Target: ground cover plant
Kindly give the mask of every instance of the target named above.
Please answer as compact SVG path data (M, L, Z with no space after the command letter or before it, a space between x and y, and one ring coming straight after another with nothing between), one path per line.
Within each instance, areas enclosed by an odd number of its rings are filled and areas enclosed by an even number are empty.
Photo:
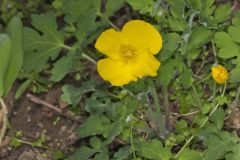
M0 160L158 160L240 160L240 112L239 108L240 84L240 1L236 0L36 0L32 1L22 0L1 0L0 5L0 153Z

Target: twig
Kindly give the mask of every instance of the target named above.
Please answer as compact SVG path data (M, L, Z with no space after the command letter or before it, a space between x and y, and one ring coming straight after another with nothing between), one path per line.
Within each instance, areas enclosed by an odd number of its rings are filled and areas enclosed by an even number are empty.
M6 131L7 131L7 120L8 122L7 118L8 110L6 105L3 99L1 98L0 97L0 101L3 113L3 123L0 135L0 147L1 147L3 139L4 139Z
M27 99L28 97L31 101L36 103L39 104L43 105L59 113L62 113L62 110L61 109L57 107L42 100L37 97L34 96L30 94L27 94Z
M63 112L63 110L57 107L42 100L41 99L30 94L27 94L27 98L30 98L28 99L35 103L40 104L51 109L55 111L61 115L65 117L74 121L81 122L82 122L80 118L81 117L75 116L73 116L71 112L67 111L68 112Z

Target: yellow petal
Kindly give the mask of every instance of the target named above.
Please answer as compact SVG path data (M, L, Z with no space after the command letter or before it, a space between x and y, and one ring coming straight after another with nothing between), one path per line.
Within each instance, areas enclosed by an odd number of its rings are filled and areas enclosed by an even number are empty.
M120 44L127 44L128 42L125 36L122 32L115 31L114 29L109 29L105 31L101 33L101 34L98 38L94 47L102 53L113 59L119 59L119 53L118 55L120 48Z
M144 76L156 76L157 74L157 70L158 70L160 66L160 62L150 53L146 50L139 53L138 59L136 63L132 65L132 71L133 75L134 75L140 78Z
M99 61L98 60L97 69L100 75L104 80L108 81L114 86L122 86L129 83L131 81L135 81L138 79L132 75L131 66L125 64L119 61L116 61L109 58L107 58Z
M222 65L218 65L213 67L212 68L212 76L216 83L217 82L218 84L222 84L225 83L228 79L228 72Z
M159 32L150 24L146 22L139 20L134 20L130 21L124 25L122 31L128 39L130 43L134 45L138 48L145 49L149 49L149 51L153 54L157 54L160 50L162 47L162 38Z

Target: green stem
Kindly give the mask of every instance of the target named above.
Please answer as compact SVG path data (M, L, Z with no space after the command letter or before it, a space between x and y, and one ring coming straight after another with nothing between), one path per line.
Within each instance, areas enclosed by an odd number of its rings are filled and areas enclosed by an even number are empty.
M2 128L0 134L0 148L1 146L1 145L7 130L7 122L8 122L7 118L8 110L6 105L3 99L1 97L0 99L0 103L2 108L3 114L3 123Z
M160 104L158 95L156 89L155 84L154 86L153 80L150 81L151 89L151 93L153 97L155 106L156 108L157 115L159 118L159 128L160 134L164 134L165 128L164 122L164 118L162 113Z
M82 53L82 57L83 57L89 61L96 65L97 63L93 58L84 53Z
M216 49L214 43L214 41L211 41L212 46L215 60L215 64L216 62L218 65L217 54Z
M34 143L27 141L16 138L15 138L18 142L24 144L29 145L34 147L34 146L45 149L52 151L53 151L53 149L49 147L40 145L34 145Z
M203 128L208 121L211 116L213 115L220 105L219 103L217 104L216 105L209 114L207 118L203 121L199 128ZM192 135L186 142L183 146L175 156L174 159L175 157L175 159L179 157L179 156L182 152L189 144L195 137L195 135ZM226 89L226 83L225 83L223 91L221 95L221 97L224 97Z
M134 160L136 160L135 147L134 148L133 135L133 128L131 125L130 132L130 136L131 146L131 150L133 154Z

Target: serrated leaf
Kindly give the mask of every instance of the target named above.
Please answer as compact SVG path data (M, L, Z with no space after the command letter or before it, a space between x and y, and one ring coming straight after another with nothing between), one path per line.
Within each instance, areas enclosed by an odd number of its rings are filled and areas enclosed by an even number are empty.
M103 133L103 126L101 118L99 115L91 115L77 130L77 131L81 138L88 137L88 136L92 136L94 135Z
M216 10L215 9L214 17L219 23L223 22L229 19L231 14L231 4L229 3L225 4L223 4L218 6Z
M236 42L240 43L240 27L231 26L228 28L228 32L234 42Z
M121 125L123 125L121 121L119 120L117 121L112 124L107 137L106 143L108 144L112 143L112 142L116 136L120 134L123 129L123 126Z
M25 49L24 47L25 54L24 61L25 61L24 65L24 69L27 71L41 71L46 63L49 59L49 58L54 59L56 58L61 50L65 45L64 44L64 39L63 34L59 31L57 30L56 17L53 12L49 12L45 14L36 15L32 15L32 24L38 31L34 30L30 28L26 27L24 31L24 41ZM39 31L43 34L39 34L38 32Z
M62 88L63 95L62 93L61 98L61 100L65 102L66 102L71 105L76 106L81 99L82 95L88 92L95 91L95 83L94 81L90 81L88 82L83 83L80 87L78 87L71 85L64 85Z
M161 142L155 139L152 140L144 142L142 142L136 145L136 150L137 148L138 154L139 154L146 158L154 160L170 160L171 156L171 152L169 148L163 148Z
M219 109L215 111L213 115L210 117L210 121L214 123L218 129L221 129L223 127L225 114L224 110L221 108L219 108Z
M61 80L70 70L72 68L73 62L72 64L73 59L73 55L71 54L72 55L65 56L58 60L54 65L53 69L51 70L52 76L51 75L51 80L56 82Z
M236 144L229 146L230 150L230 151L226 156L226 160L239 160L240 158L240 144Z
M191 87L194 80L192 76L192 71L190 70L186 70L181 74L180 78L180 82L183 86L185 89L189 89Z
M5 34L0 34L0 53L1 57L0 62L0 97L1 97L5 94L6 90L6 86L4 85L6 72L7 70L9 60L11 53L11 40L9 36Z
M144 0L138 1L140 0L127 0L127 4L128 2L132 7L133 9L138 11L142 14L150 13L152 11L151 7L152 9L153 4L153 0Z
M193 29L188 41L188 49L193 50L191 49L196 49L201 47L205 44L209 42L210 42L212 34L212 32L208 29L204 27L196 27Z
M237 68L233 69L230 73L230 78L229 78L231 82L240 82L240 68Z
M229 34L228 34L224 32L217 32L215 35L215 39L217 47L221 50L218 51L218 56L221 58L228 59L226 58L231 58L237 56L239 56L240 55L238 46L234 43Z
M109 17L113 15L113 13L120 9L123 5L126 0L116 0L118 1L114 0L107 0L106 5L106 13L105 11L104 16Z
M164 61L172 56L178 47L181 40L180 36L176 33L169 33L165 35L163 39L164 39L163 46L163 47L160 52L159 57L159 59L162 61L160 62Z
M204 152L205 154L204 160L217 160L225 156L226 153L230 150L229 146L235 145L237 141L235 137L229 133L225 132L222 132L218 135L211 135L206 139L204 141L204 145L208 147L207 148Z
M202 160L202 154L200 152L193 150L191 150L187 148L186 150L185 148L179 156L178 160Z
M67 158L65 159L68 160L88 160L90 157L99 152L97 149L93 149L85 146L83 146L78 149L71 155Z
M130 154L130 147L128 146L126 146L121 148L116 152L115 152L114 156L114 160L123 160L127 159Z

